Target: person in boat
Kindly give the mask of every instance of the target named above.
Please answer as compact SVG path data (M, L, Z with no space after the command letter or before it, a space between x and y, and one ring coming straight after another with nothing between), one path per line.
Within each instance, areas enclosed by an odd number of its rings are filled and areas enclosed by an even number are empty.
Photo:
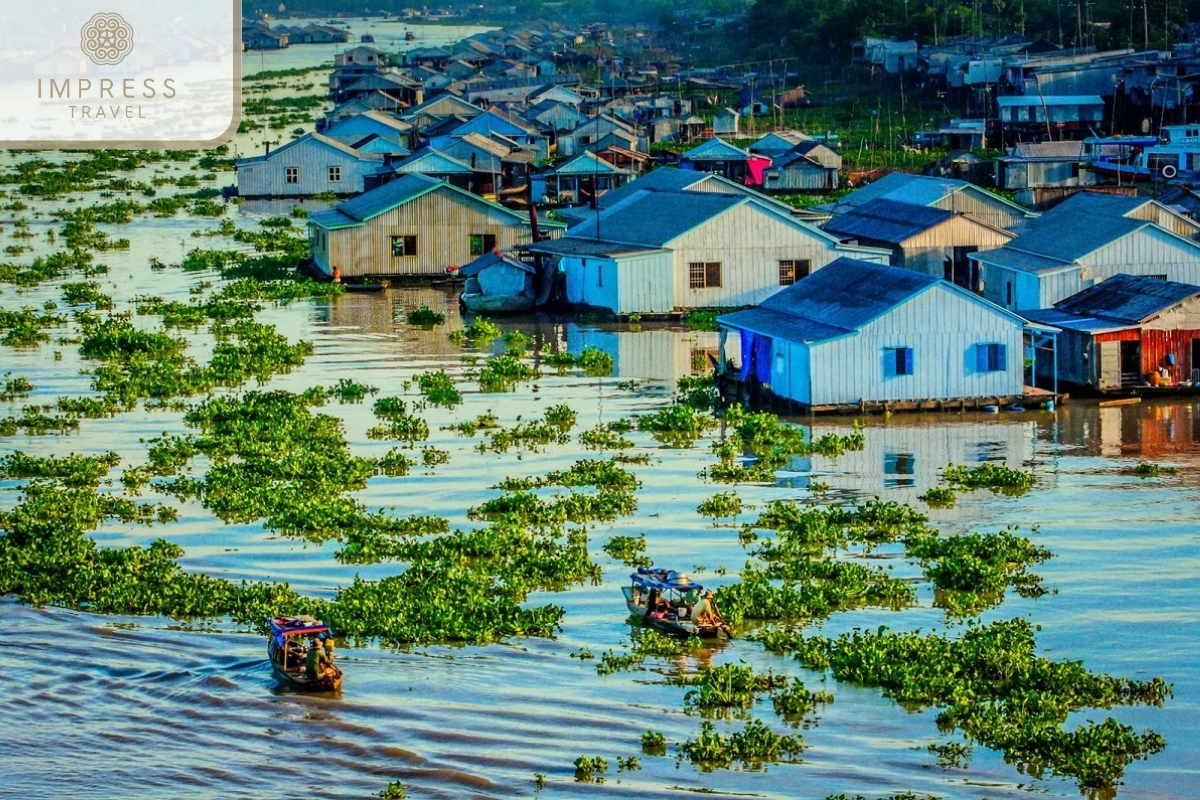
M711 590L707 590L699 602L693 607L691 616L694 623L698 625L722 625L723 621L714 604L714 595Z
M307 677L311 680L317 680L332 671L331 662L324 646L318 636L312 635L305 661Z

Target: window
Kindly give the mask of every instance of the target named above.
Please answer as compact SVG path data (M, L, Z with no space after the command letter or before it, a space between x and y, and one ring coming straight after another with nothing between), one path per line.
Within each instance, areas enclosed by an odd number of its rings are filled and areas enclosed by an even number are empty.
M1011 281L1006 281L1006 305L1011 308L1013 304L1013 286Z
M988 372L1005 371L1007 367L1007 348L1005 344L999 343L982 343L976 345L977 361L977 368L979 372Z
M496 238L494 234L471 234L469 237L470 255L473 257L478 257L490 252L496 248Z
M410 257L416 255L417 236L391 236L391 247L393 257Z
M913 375L913 351L911 347L892 347L885 349L885 358L884 367L885 377Z
M330 166L328 169L328 182L342 182L342 166Z
M689 285L691 289L716 288L721 288L721 278L722 266L721 262L690 262L689 267Z
M285 180L287 184L297 184L299 181L299 167L287 167L285 171Z
M1152 274L1143 276L1148 279L1157 280L1165 282L1168 280L1168 276L1165 274Z
M779 261L779 286L785 286L792 285L798 280L811 274L812 264L811 260L803 259L805 260L783 260Z

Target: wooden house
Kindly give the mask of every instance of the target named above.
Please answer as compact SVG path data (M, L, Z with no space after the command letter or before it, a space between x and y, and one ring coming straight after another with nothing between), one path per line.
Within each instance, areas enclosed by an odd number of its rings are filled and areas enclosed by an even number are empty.
M750 175L750 166L751 155L746 151L736 147L719 138L713 138L683 153L680 158L680 168L718 174L732 181L746 184Z
M774 158L782 155L790 151L802 142L809 141L814 137L795 131L778 131L767 133L755 141L747 148L750 153Z
M1051 187L1069 187L1094 185L1096 175L1088 169L1083 152L1083 143L1079 141L1055 141L1035 143L1027 142L1018 143L1010 154L994 159L995 181L997 188L1014 191Z
M1058 378L1067 384L1103 392L1124 390L1147 385L1200 385L1200 286L1120 273L1057 303L1052 307L1022 314L1032 321L1058 328ZM1047 371L1055 366L1042 361L1038 365Z
M549 146L547 136L528 123L502 112L497 108L493 107L471 118L453 130L450 135L458 137L473 134L490 137L495 133L517 143L520 148L533 152L537 161L547 160L549 153Z
M256 27L243 31L243 40L248 50L263 50L282 49L289 46L289 39L287 34L278 33L262 27Z
M614 165L590 152L584 153L546 173L546 195L553 204L588 204L597 196L623 185L633 179L633 173Z
M432 140L431 146L443 153L470 166L478 181L475 191L485 195L500 189L526 185L532 158L532 153L514 149L515 145L502 143L482 135L473 133L468 135Z
M238 194L244 197L304 197L326 193L341 195L359 194L365 190L365 179L375 174L386 159L379 153L362 153L341 142L318 133L309 133L261 156L239 159L236 164Z
M715 114L713 125L713 133L717 136L727 136L735 138L740 134L740 121L741 115L735 110L729 108L725 108Z
M774 201L747 194L721 194L705 192L635 191L571 227L561 240L539 243L530 249L560 258L560 270L565 273L568 301L621 314L662 314L688 309L739 306L759 302L774 292L845 254L887 263L888 251L842 244L828 234L794 218Z
M1036 215L1017 204L968 182L956 179L893 172L843 197L833 209L835 215L878 199L883 199L923 206L935 207L961 214L967 214L992 226L1008 229L1013 228Z
M944 280L908 270L843 257L768 298L757 307L717 317L721 332L738 334L740 355L736 360L743 380L753 380L780 397L810 408L849 406L864 402L987 399L1022 396L1024 390L1022 353L1024 321L1020 317Z
M1003 129L1015 133L1027 132L1040 136L1051 130L1056 138L1083 137L1091 134L1093 130L1103 126L1105 110L1104 100L1098 95L1045 95L1036 93L1028 95L1004 96L996 98L999 120Z
M969 253L1000 247L1015 238L1016 234L964 215L938 208L901 203L885 199L879 199L833 217L824 226L824 230L846 242L889 249L892 254L891 265L947 280L965 288L972 289L978 284L978 276L973 273Z
M585 151L596 152L602 151L612 146L618 146L633 150L645 149L638 146L638 136L631 126L613 117L597 115L592 117L574 129L557 137L557 149L559 157L571 157Z
M842 157L830 147L816 140L801 141L789 151L774 156L770 165L764 169L762 185L765 191L830 191L838 188Z
M442 180L459 188L474 191L476 187L492 182L489 176L477 176L475 171L469 165L436 150L425 148L400 161L393 163L388 169L389 175L399 175L416 173Z
M460 266L496 248L507 250L532 242L529 218L443 181L419 174L404 174L376 189L309 217L309 232L315 266L329 276L336 267L342 277L447 275L447 268ZM545 220L540 225L549 236L559 235L564 225Z
M1094 214L1059 214L1022 229L1019 236L1000 248L969 254L969 258L976 262L984 297L1015 312L1047 308L1093 285L1121 273L1154 276L1164 280L1200 285L1200 243L1167 230L1150 221Z
M403 149L406 156L412 145L411 139L413 128L410 124L384 113L376 111L369 111L349 116L325 128L322 132L324 136L348 145L352 145L372 135Z

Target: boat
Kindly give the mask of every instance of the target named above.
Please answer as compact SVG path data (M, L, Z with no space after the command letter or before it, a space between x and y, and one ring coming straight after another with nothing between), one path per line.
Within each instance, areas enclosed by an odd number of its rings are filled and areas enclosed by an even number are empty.
M460 299L461 306L473 313L519 313L534 308L536 300L535 282L537 271L535 267L495 249L482 255L457 271L466 280Z
M310 616L301 615L271 618L267 620L269 629L268 656L277 680L297 691L317 693L327 693L340 691L344 675L340 667L334 665L331 673L312 680L305 669L306 639L314 635L325 637L332 635L328 625Z
M689 618L690 612L704 592L703 586L690 580L687 574L665 569L639 568L631 576L631 585L622 588L628 610L645 624L661 632L673 635L709 639L730 638L729 626L722 624L699 625Z
M363 43L372 43L376 40L373 35L368 33L361 34L360 41Z

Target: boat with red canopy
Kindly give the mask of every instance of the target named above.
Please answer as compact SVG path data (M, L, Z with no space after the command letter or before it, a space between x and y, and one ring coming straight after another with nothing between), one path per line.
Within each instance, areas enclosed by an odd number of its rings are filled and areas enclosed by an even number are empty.
M339 667L331 664L322 674L314 678L309 676L306 667L307 649L315 645L306 642L315 636L323 641L332 637L330 626L310 616L303 615L271 618L267 620L270 634L268 641L268 654L276 679L299 691L310 692L335 692L341 689L343 673Z

